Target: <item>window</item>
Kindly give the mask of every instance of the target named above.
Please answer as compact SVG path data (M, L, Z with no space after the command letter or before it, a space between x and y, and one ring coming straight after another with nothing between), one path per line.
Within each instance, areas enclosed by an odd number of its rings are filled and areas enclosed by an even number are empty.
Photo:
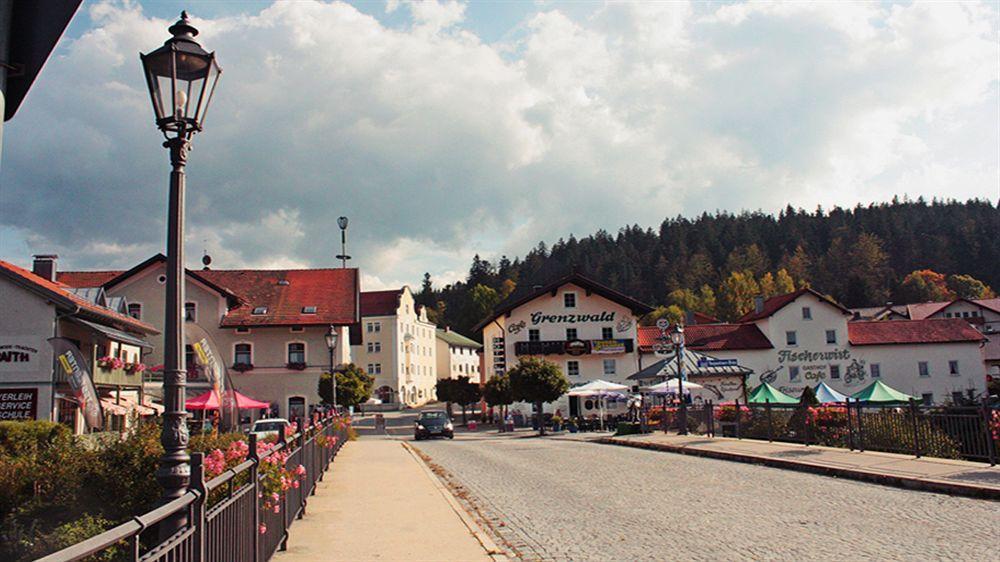
M871 377L874 378L880 378L881 375L880 370L880 365L876 363L872 363L870 366Z
M305 314L316 314L317 312L317 307L315 306L306 306L302 308L302 313Z
M952 359L949 363L949 374L953 376L959 376L959 366L958 361Z
M138 320L142 319L142 303L129 303L127 306L127 314L132 317Z
M810 320L812 319L810 307L802 307L802 319L805 320Z
M920 361L922 362L918 362L918 371L920 377L928 377L930 376L928 363L924 361Z
M613 330L611 327L602 327L602 340L609 340L614 339Z
M252 346L248 343L243 343L234 345L234 365L252 365Z
M528 337L529 335L528 341L532 342L536 342L540 341L540 331L537 329L529 329Z
M265 306L258 306L260 307L255 307L252 311L252 315L265 315L267 312L267 307Z
M374 325L372 322L368 322L367 324L366 322L366 330L368 333L372 333L374 330Z
M836 344L837 340L836 331L834 330L826 330L826 344Z
M380 363L375 363L374 366L374 374L381 374L382 371Z
M616 375L616 360L612 359L603 359L603 375Z
M838 365L830 365L830 378L833 379L840 379L840 366Z
M185 318L185 322L197 322L197 307L196 303L192 302L186 302L184 306Z
M288 363L300 363L304 364L306 362L305 349L305 343L288 343Z
M368 364L367 365L367 372L370 374L374 373L374 365L370 363Z
M566 331L566 339L569 340L574 340L578 339L577 333L577 329L575 328L567 328Z
M381 353L381 342L369 342L367 345L369 353Z
M304 332L304 328L301 326L293 326L290 328L290 332L295 333L299 333Z
M190 372L196 367L195 358L195 351L191 345L185 345L185 365L186 369Z
M568 292L564 294L564 308L576 308L576 294Z
M381 331L381 322L378 321L374 322L373 321L374 333L380 333Z
M567 361L567 376L579 376L580 372L579 371L579 361Z
M797 345L797 337L795 331L786 331L786 345L793 346Z
M800 379L800 372L799 367L795 366L789 366L789 378L790 382L798 382Z
M921 396L923 404L923 405L928 406L933 404L933 393L923 393Z
M952 403L958 405L962 404L964 401L964 397L962 391L952 391Z
M251 331L251 329L247 327L237 327L234 331L238 334L249 334Z

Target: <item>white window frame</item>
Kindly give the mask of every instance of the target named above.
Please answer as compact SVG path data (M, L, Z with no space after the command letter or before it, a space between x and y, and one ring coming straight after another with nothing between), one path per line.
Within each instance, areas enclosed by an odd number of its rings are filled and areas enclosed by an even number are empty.
M922 378L927 378L931 377L929 362L925 361L918 361L918 376Z
M198 309L197 302L193 301L186 301L184 305L184 316L185 322L197 323L198 315ZM188 319L188 305L192 305L192 314L190 319Z
M831 380L840 380L842 375L839 364L831 364L829 367ZM836 371L836 376L833 375Z
M794 330L789 330L785 332L786 338L786 345L792 347L797 347L798 344L797 339L797 332Z
M605 376L616 375L617 373L617 361L614 359L604 359L602 362L602 371ZM608 370L609 365L611 366L611 371Z
M803 306L801 310L802 310L802 319L805 320L812 320L811 309L811 308L807 306Z
M528 342L534 342L541 341L540 334L540 329L528 329Z
M298 340L286 341L286 363L291 363L290 350L290 346L294 344L301 344L303 347L303 359L302 363L308 364L308 344L304 341Z
M577 308L578 301L577 297L577 293L573 291L568 291L563 293L563 308ZM573 305L567 305L567 297L572 297Z
M567 376L580 376L580 362L577 360L567 360L566 365L566 372ZM576 366L576 374L572 373L570 367L571 364Z
M825 336L827 344L838 344L837 338L837 334L836 330L825 330ZM831 339L831 334L832 336L832 342Z
M143 307L143 303L139 302L128 302L126 307L126 311L128 315L138 320L142 320ZM134 306L138 306L139 316L132 316L130 309Z
M382 363L375 363L374 366L374 374L378 375L382 373L381 364Z
M381 322L379 321L374 321L373 323L372 321L374 334L375 333L380 333L381 331Z
M949 374L956 377L960 376L959 360L949 360L948 363L949 370Z
M614 340L614 331L613 327L606 326L601 328L602 334L602 340Z
M870 375L873 379L877 378L881 378L881 371L879 363L870 363Z
M566 328L566 339L567 341L580 339L579 338L579 333L577 328ZM574 331L573 332L573 337L570 337L570 330Z
M248 341L237 341L232 344L232 355L233 365L237 365L236 358L236 347L239 345L250 345L250 357L249 364L252 365L254 364L254 346L252 342Z

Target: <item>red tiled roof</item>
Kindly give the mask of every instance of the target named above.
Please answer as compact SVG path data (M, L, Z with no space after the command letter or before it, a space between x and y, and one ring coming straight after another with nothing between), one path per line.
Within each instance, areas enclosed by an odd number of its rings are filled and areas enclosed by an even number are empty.
M361 316L365 317L372 316L391 316L395 315L399 304L399 300L402 293L402 289L395 290L375 291L362 292L360 297L361 303Z
M960 302L965 302L1000 313L1000 298L984 299L968 299L960 298L951 301L929 302L906 305L908 313L910 319L918 320L928 318L942 311L953 304Z
M984 336L965 320L953 318L949 319L900 320L892 321L861 321L848 323L848 338L851 345L920 344L978 342L983 341Z
M57 273L57 281L68 286L76 288L93 287L99 287L122 273L122 271L61 271Z
M147 334L156 334L160 332L151 325L115 311L95 304L69 291L68 286L57 282L52 282L29 271L4 261L0 260L0 273L13 281L31 290L44 294L65 307L79 307L81 315L92 318L102 323L128 331Z
M349 325L358 322L358 269L266 270L200 270L191 274L239 296L242 302L228 311L221 321L220 327L276 325ZM257 315L251 313L257 307L266 307L266 313ZM316 314L305 314L303 308L316 306Z
M852 314L849 310L825 296L810 288L806 287L792 292L768 298L764 302L762 312L750 312L736 321L739 323L751 322L769 317L771 316L806 293L812 294L821 300L839 309L846 314Z
M717 324L721 322L718 318L703 313L697 312L693 312L692 317L694 321L693 324Z
M694 350L705 351L734 350L769 349L773 347L765 335L753 324L695 324L684 327L686 346ZM638 344L641 352L650 352L660 334L659 329L653 326L640 326L638 330Z

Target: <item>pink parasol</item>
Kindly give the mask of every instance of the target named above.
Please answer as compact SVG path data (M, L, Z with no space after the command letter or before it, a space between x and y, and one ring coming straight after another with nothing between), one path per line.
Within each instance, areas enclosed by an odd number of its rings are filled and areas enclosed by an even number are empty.
M220 404L218 398L212 389L202 394L186 401L185 407L189 410L215 410L220 408ZM238 409L260 409L269 408L271 404L251 398L236 391L228 391L224 394L230 395L234 398Z

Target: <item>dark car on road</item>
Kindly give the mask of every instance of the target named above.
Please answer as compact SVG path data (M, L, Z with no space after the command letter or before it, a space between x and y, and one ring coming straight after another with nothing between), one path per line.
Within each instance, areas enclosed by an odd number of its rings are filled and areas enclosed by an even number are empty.
M415 422L414 427L414 435L416 440L434 437L446 437L450 439L454 439L453 425L450 418L445 411L433 410L422 412Z

